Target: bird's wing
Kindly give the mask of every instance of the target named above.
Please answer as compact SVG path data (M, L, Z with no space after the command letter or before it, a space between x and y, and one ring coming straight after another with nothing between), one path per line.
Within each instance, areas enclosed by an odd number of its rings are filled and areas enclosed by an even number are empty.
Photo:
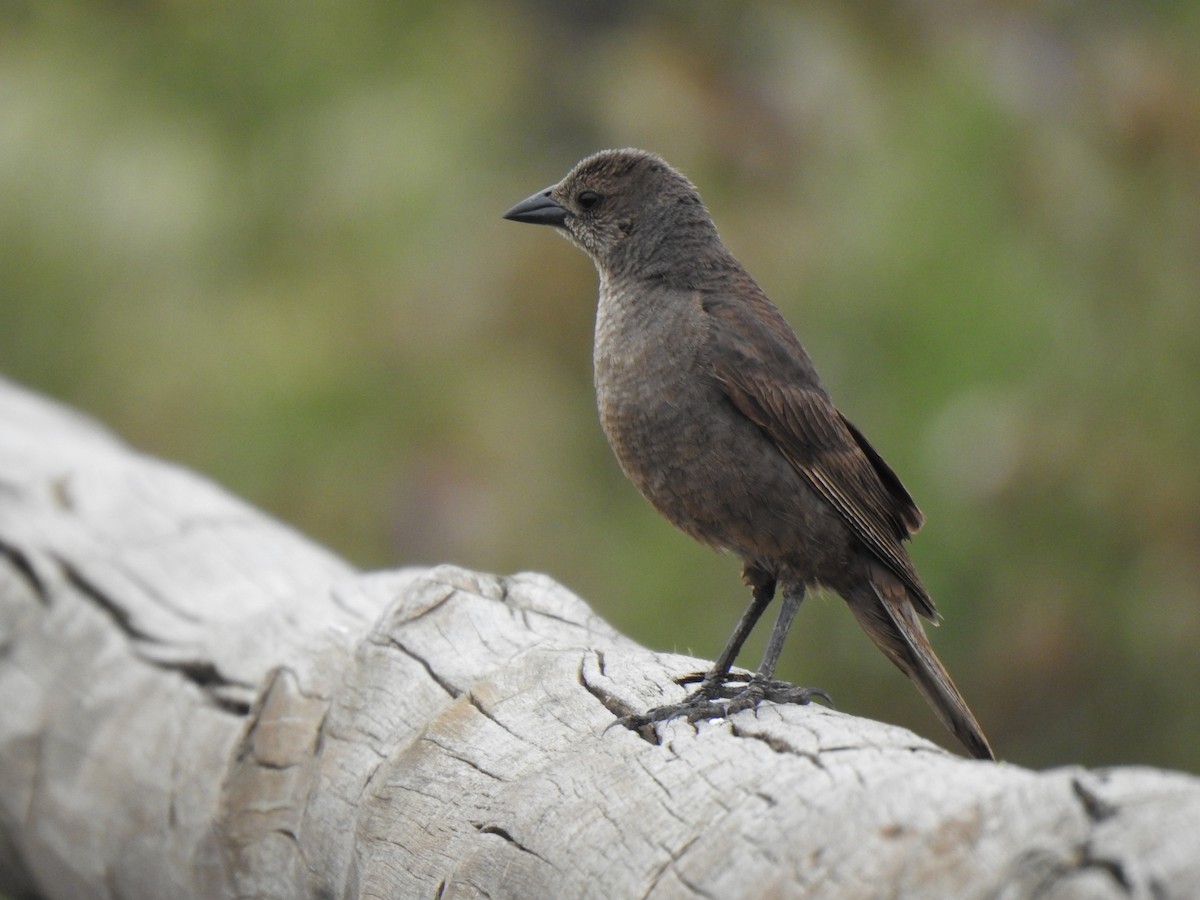
M819 381L812 363L780 313L754 285L748 290L738 290L736 298L724 293L703 297L702 304L711 317L709 361L713 375L738 410L762 429L814 490L837 510L863 544L910 588L920 612L936 620L936 609L901 543L923 524L923 515L896 475L853 425L840 414Z

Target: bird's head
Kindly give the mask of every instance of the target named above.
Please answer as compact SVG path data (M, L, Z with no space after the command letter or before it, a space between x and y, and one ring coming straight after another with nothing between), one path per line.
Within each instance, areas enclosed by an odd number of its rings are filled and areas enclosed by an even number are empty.
M601 271L628 268L647 276L681 261L667 258L672 250L699 240L716 240L716 231L696 189L683 175L654 154L638 150L606 150L581 160L562 180L524 200L505 213L504 218L515 221L555 226L593 259Z

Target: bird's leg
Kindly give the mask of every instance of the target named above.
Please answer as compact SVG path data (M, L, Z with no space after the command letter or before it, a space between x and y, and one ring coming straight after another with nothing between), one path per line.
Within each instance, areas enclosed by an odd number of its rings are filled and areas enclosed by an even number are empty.
M699 686L680 703L653 708L644 714L624 717L619 723L636 730L651 723L682 717L693 723L702 719L724 718L742 710L756 707L764 698L775 702L806 704L814 697L830 698L822 689L798 687L771 679L786 637L805 594L803 585L790 585L784 594L779 614L773 627L758 672L752 676L729 673L732 665L742 646L774 596L776 584L775 578L756 566L746 565L743 578L752 588L752 599L712 668L702 675L697 673L678 679L677 684L693 684L699 681Z
M694 700L709 700L719 695L723 686L731 679L730 670L743 645L774 596L776 587L776 580L764 570L747 563L743 570L743 580L752 588L752 598L713 666L703 677L698 688L691 694L686 702ZM698 676L692 675L676 680L679 684L694 683ZM746 680L741 676L733 676L734 680Z
M804 585L791 585L784 593L780 609L775 623L773 627L758 670L758 677L767 681L771 679L787 635L805 595Z
M723 695L729 698L726 715L730 715L743 709L753 708L766 698L778 703L793 703L806 704L817 696L831 703L831 699L823 689L793 686L785 682L773 681L772 677L786 638L796 614L805 596L804 584L789 584L784 590L779 612L757 672L741 690Z
M691 722L703 718L728 716L745 709L756 708L764 699L783 704L806 704L818 697L832 705L832 700L823 689L797 686L771 679L789 630L805 594L803 584L789 586L784 592L779 613L757 672L753 676L729 675L725 652L712 670L703 677L700 688L680 705L689 707L677 714L686 713ZM700 676L685 676L680 683L694 683ZM733 636L738 637L746 616ZM723 705L716 703L720 699L729 701ZM648 715L657 714L660 710L652 710Z
M730 669L742 646L774 596L776 581L774 577L761 568L747 562L743 570L743 579L752 589L752 598L712 668L706 673L695 673L676 680L680 684L693 684L700 681L699 686L680 703L652 708L643 715L626 716L618 722L635 730L650 723L683 716L692 722L707 718L720 718L726 715L725 704L713 701L726 692L726 683L731 680ZM732 679L743 682L748 680L747 676L734 675Z

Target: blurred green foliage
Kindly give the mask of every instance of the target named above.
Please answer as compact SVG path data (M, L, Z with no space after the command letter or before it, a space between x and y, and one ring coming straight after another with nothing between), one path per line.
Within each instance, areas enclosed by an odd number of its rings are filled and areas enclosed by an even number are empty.
M549 234L501 222L500 213L598 148L631 145L659 151L698 183L728 243L795 324L840 404L901 473L930 519L913 552L947 619L933 638L1002 756L1026 764L1142 762L1197 770L1200 741L1200 399L1200 11L1194 3L635 3L95 2L9 0L0 10L0 371L94 414L138 447L199 469L365 567L448 561L489 571L544 570L582 594L609 620L647 645L713 657L745 602L736 565L676 535L623 481L596 425L589 371L595 276L584 256ZM815 596L800 613L781 674L828 688L844 709L905 724L950 744L914 691L867 642L836 598Z

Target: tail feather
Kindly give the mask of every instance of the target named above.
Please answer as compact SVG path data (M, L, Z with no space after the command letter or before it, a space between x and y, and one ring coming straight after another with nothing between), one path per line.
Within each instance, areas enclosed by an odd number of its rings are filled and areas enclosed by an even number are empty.
M995 759L994 754L982 730L948 673L935 654L925 634L913 604L904 586L890 574L876 570L869 587L849 598L849 605L859 623L876 644L916 685L945 727L955 735L973 757L981 759Z

